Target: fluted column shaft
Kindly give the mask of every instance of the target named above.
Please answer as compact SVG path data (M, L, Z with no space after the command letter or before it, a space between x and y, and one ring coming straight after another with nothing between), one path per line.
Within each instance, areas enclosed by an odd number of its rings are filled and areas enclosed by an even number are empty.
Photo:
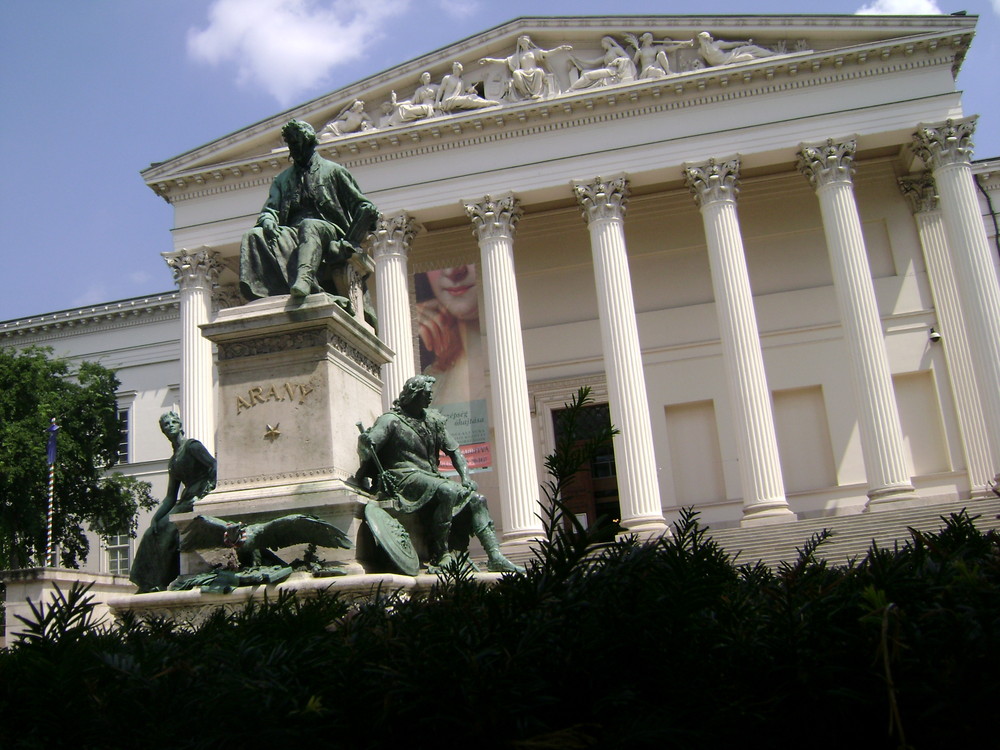
M700 165L686 165L684 170L687 184L700 208L704 224L722 348L722 356L733 415L743 494L743 525L793 520L785 495L769 388L767 384L759 334L736 207L740 164L737 158L720 161L712 160Z
M904 453L902 435L887 353L859 216L853 190L853 157L857 143L852 140L840 143L829 140L824 145L803 145L799 152L799 168L811 182L819 199L825 236L832 268L836 295L847 347L858 414L860 435L869 488L869 508L876 508L879 504L914 498L914 493Z
M382 366L382 404L385 411L390 410L394 399L398 397L406 380L416 374L412 343L412 326L408 287L408 259L410 244L419 227L416 221L405 212L399 212L390 216L381 217L376 228L372 245L377 289L377 310L380 338L395 354L394 359Z
M917 178L900 179L900 187L911 202L922 247L942 339L941 344L948 367L952 395L955 400L972 497L992 496L988 481L993 478L988 436L980 398L976 386L972 355L958 288L948 246L946 231L935 184L929 173Z
M624 176L605 181L599 178L590 183L577 183L574 188L590 233L597 293L603 355L607 376L611 420L620 432L613 438L622 526L631 533L665 532L666 524L662 511L652 439L650 418L624 234L624 213L628 195L628 183Z
M202 442L210 452L215 453L214 367L211 342L202 336L200 326L210 321L212 313L212 293L222 267L215 252L207 247L192 251L183 249L162 254L173 273L180 292L181 344L180 363L181 367L180 414L186 435Z
M995 473L995 481L1000 482L1000 288L992 261L976 193L970 160L973 146L971 140L976 117L935 125L921 125L914 135L914 149L932 171L937 188L969 340L975 375L990 443L991 471Z
M495 198L487 195L481 202L465 204L466 212L473 224L481 253L487 333L487 345L491 377L490 388L503 528L504 543L528 541L542 535L538 482L528 400L526 371L513 257L513 234L522 210L512 193Z

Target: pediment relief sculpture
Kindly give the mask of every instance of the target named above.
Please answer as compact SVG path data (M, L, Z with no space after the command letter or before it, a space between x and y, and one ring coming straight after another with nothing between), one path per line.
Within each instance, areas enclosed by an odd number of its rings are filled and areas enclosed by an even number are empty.
M612 36L604 36L600 42L605 52L602 58L587 60L572 55L571 60L577 71L576 80L570 85L568 90L575 91L595 87L633 82L637 77L637 68L632 59L618 42Z
M494 64L507 66L509 79L500 98L510 101L537 100L553 97L560 92L548 59L554 53L572 50L570 45L564 44L549 50L542 49L533 43L528 35L523 35L518 38L515 52L506 58L483 57L479 61L480 65Z
M647 32L638 37L632 34L625 34L626 42L634 49L633 60L638 72L638 79L643 80L662 78L672 74L668 54L684 48L692 48L696 45L693 39L679 42L667 39L655 43L653 33Z
M376 128L374 123L365 111L363 100L356 100L342 109L335 118L326 124L317 134L318 142L322 143L347 134L359 132Z
M475 110L500 105L501 101L483 98L475 84L466 84L463 78L464 68L460 62L453 62L452 67L452 73L443 77L438 92L438 104L441 111L447 113L465 110Z
M787 53L783 45L777 49L770 49L754 44L753 39L734 41L727 41L715 38L707 30L697 34L698 51L708 67L713 67L751 62L760 59L768 58Z
M621 40L609 34L600 39L600 55L591 56L567 43L546 50L534 43L528 35L519 36L513 53L505 57L483 57L478 59L478 72L468 74L462 62L452 61L450 71L434 84L430 70L423 72L411 98L400 99L395 90L379 107L377 121L365 111L365 102L355 98L317 133L320 144L348 135L399 126L421 120L522 102L545 100L580 91L662 78L707 68L739 64L787 54L787 42L779 41L768 47L756 44L752 39L733 41L716 38L705 30L689 40L656 39L653 32L625 33ZM793 44L793 53L809 51L803 39Z

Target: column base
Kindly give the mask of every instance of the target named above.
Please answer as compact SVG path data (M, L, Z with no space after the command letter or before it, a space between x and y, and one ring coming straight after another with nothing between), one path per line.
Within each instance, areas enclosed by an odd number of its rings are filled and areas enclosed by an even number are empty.
M662 516L652 516L627 519L623 519L621 523L625 530L620 536L627 536L634 535L638 537L640 541L644 541L662 536L670 537L672 534L669 526Z
M919 504L919 499L913 486L908 484L872 490L868 494L869 500L866 506L866 511L893 510L913 504Z
M748 527L779 524L797 520L796 514L790 510L785 499L759 502L743 507L743 517L740 522L740 527Z
M534 553L535 543L540 537L533 537L529 539L524 538L513 541L503 541L500 545L500 549L503 555L509 559L517 563L522 565L527 561L534 559Z
M1000 493L991 486L975 488L970 492L970 500L987 500L996 499L1000 494Z

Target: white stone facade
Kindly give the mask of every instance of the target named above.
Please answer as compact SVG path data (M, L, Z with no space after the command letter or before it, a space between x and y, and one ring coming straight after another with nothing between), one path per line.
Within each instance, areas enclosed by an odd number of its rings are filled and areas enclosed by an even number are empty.
M640 532L662 530L683 506L695 506L713 527L772 523L984 496L1000 470L995 415L1000 385L975 349L996 350L1000 307L968 303L970 292L988 302L1000 285L994 214L1000 203L1000 162L968 163L968 153L930 154L935 131L973 130L953 77L975 29L974 17L815 16L732 18L648 17L517 20L330 94L144 170L146 184L174 207L174 257L199 257L202 286L179 276L182 312L171 321L175 357L163 382L179 386L186 421L212 420L215 375L202 364L206 343L195 334L211 292L232 302L240 241L286 160L279 129L292 116L321 128L359 100L372 118L364 127L323 138L319 153L348 167L385 218L372 245L382 338L398 357L381 375L394 385L415 371L414 272L480 263L494 468L476 476L509 545L538 534L537 506L543 456L554 448L553 412L582 385L591 385L623 432L616 444L622 526ZM713 66L694 47L674 49L665 75L605 77L575 88L568 52L595 58L605 35L618 40L648 31L657 39L747 39L778 54ZM382 121L376 114L392 90L409 91L425 70L438 82L456 62L492 105L445 111L414 102ZM507 59L525 34L547 54L538 96L517 89L505 66L478 59ZM169 453L151 411L144 432L160 461ZM915 201L913 183L927 172L945 185L926 187ZM974 259L969 269L949 264L957 244ZM116 347L74 342L75 350L107 351ZM210 446L214 435L191 433Z

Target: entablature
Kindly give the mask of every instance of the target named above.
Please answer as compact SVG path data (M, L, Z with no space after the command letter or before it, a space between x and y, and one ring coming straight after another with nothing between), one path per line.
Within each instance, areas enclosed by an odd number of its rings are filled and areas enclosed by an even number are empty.
M104 329L149 323L153 321L178 319L180 314L179 293L174 291L160 294L59 311L42 315L0 322L0 340L14 344L27 344L29 339L39 340L77 334L82 329Z

